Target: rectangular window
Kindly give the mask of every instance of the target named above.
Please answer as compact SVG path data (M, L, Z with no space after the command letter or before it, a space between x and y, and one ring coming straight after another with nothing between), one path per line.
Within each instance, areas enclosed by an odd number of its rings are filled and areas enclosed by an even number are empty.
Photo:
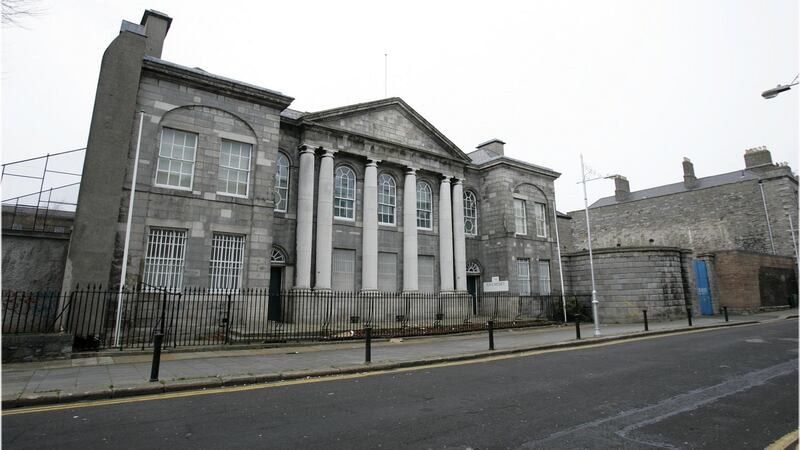
M539 203L534 203L535 213L536 229L536 233L537 237L547 237L546 209L545 204Z
M246 197L248 192L252 144L226 140L222 140L220 151L219 171L218 180L218 193Z
M331 284L332 291L355 292L355 263L356 251L348 249L333 249L332 259Z
M153 228L149 230L143 277L146 289L165 288L171 291L179 291L182 287L186 238L186 230L179 230Z
M528 259L517 259L518 278L519 288L519 295L531 295L530 276L530 265Z
M420 255L418 258L418 288L420 293L434 293L434 276L435 272L434 267L434 256L424 256Z
M521 199L514 199L515 228L515 234L520 235L527 235L527 229L526 214L525 201Z
M156 185L172 187L189 190L192 188L197 142L197 134L164 128L162 133L156 172Z
M540 295L547 295L551 294L550 277L550 260L541 260L538 262L539 290Z
M379 252L378 255L378 290L385 292L397 292L397 280L398 276L397 269L397 253Z
M235 290L241 288L241 277L244 259L244 251L245 237L241 235L235 235L214 233L212 241L212 250L210 262L210 288L213 290Z

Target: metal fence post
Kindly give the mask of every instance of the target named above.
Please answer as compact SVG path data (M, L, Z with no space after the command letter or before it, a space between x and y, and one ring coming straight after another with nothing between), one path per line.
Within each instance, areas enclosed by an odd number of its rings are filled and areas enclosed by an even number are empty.
M158 381L160 365L160 360L162 343L164 335L160 329L154 336L154 348L152 362L151 367L150 382L156 382Z
M729 320L728 311L727 306L723 306L723 310L725 322L728 322Z
M575 323L576 339L579 340L581 339L580 322L580 317L579 315L575 315Z
M489 320L487 323L488 327L489 337L489 350L493 350L495 349L493 332L494 330L493 326L494 324L493 320Z
M227 295L227 307L225 329L225 338L224 340L225 344L229 344L229 336L231 317L231 295L229 292Z
M647 311L645 308L643 311L642 309L644 321L644 331L649 331L648 320L647 315Z
M687 307L686 310L687 314L688 326L692 327L692 316L691 307Z
M365 363L371 363L371 336L372 328L368 326L364 328L365 342Z

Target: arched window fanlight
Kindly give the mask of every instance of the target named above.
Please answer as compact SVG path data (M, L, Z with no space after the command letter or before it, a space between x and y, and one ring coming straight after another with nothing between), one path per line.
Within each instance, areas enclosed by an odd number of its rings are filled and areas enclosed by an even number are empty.
M273 247L271 256L270 260L271 264L276 265L286 265L287 259L285 254L280 248Z
M472 261L467 264L466 271L467 274L479 274L481 273L481 269L478 263L474 261Z

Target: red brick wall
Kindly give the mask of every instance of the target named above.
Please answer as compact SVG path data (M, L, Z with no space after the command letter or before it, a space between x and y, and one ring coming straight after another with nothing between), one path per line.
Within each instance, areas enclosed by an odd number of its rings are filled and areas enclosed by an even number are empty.
M722 306L726 306L731 310L740 310L755 311L762 307L761 296L761 288L759 284L759 272L761 267L788 269L796 271L796 265L793 258L741 251L720 251L713 254L714 266L714 278L717 282L714 291L720 297L713 300Z

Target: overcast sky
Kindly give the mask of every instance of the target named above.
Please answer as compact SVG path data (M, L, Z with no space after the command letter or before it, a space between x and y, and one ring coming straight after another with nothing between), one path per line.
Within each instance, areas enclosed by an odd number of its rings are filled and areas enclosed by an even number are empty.
M162 11L174 19L161 56L167 60L272 89L296 97L291 109L313 111L384 98L384 53L388 53L388 96L400 96L465 152L491 137L506 141L506 155L557 170L562 176L556 183L558 210L572 211L583 207L579 153L598 174L623 174L634 190L682 181L682 156L692 159L698 177L742 169L745 148L767 145L776 161L788 161L797 172L800 88L766 101L759 96L763 90L792 80L798 72L798 4L797 0L585 1L468 2L232 1L42 1L43 15L23 22L24 28L3 27L2 39L2 155L3 163L85 146L102 52L116 36L122 19L138 23L146 7ZM589 182L589 202L613 194L613 180ZM12 190L5 180L3 198Z

